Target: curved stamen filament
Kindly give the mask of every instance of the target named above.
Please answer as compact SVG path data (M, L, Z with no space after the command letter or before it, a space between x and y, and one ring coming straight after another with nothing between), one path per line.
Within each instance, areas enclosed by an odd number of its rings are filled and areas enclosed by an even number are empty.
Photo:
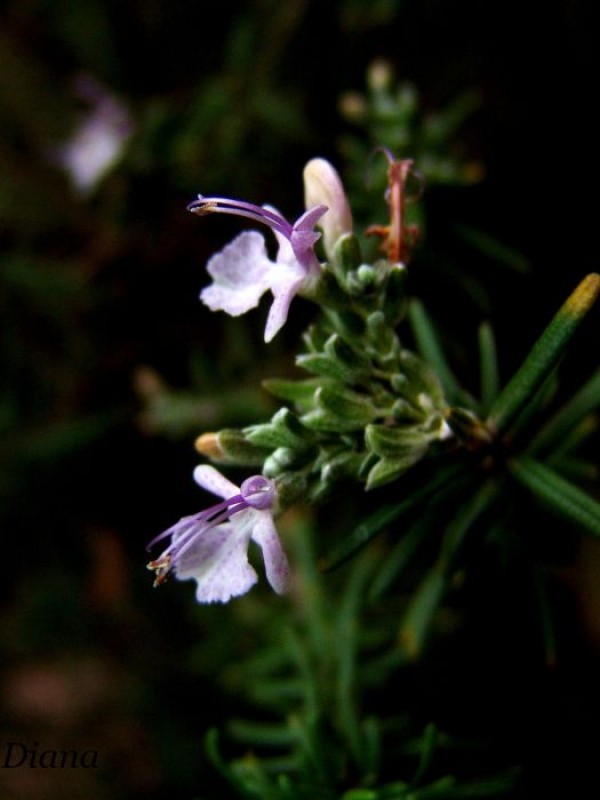
M251 203L220 197L206 197L199 195L197 199L187 206L188 210L201 216L210 213L219 213L243 216L270 227L278 231L289 239L292 233L293 227L278 213Z
M148 569L155 571L156 575L154 582L155 587L163 583L179 559L186 553L195 542L197 538L212 528L228 521L233 514L247 507L246 503L238 496L234 499L242 502L236 502L231 508L228 500L217 505L221 512L215 516L216 506L209 509L210 514L204 519L198 519L199 515L186 523L185 528L179 535L176 540L172 540L170 544L160 555L157 559L151 561L147 564ZM165 532L166 534L177 529L177 525ZM162 534L153 541L163 538Z
M181 521L172 526L154 538L147 546L148 551L158 542L177 533L179 537L166 548L157 561L167 558L171 559L171 552L176 551L174 557L178 558L187 548L188 543L193 542L196 536L213 527L226 521L234 514L248 507L248 504L240 494L238 494L211 507L189 518L182 525Z
M157 542L171 535L178 530L184 530L189 527L194 526L203 521L209 521L212 517L233 504L240 502L242 499L241 495L236 495L191 516L187 520L183 525L181 520L156 536L149 542L146 548L148 552Z

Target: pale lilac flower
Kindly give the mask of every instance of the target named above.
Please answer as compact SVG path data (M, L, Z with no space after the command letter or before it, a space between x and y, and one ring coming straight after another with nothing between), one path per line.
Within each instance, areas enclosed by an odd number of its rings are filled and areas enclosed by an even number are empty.
M91 192L120 159L133 132L133 120L128 110L123 103L107 91L90 76L82 75L76 83L75 91L79 98L85 102L88 108L83 114L70 139L55 151L55 160L69 175L76 189L83 194Z
M334 246L341 236L352 232L353 226L351 209L338 173L328 161L322 158L314 158L306 164L303 175L305 191L305 203L307 208L323 203L329 208L318 224L323 233L323 243L328 258L332 259Z
M247 592L257 582L257 573L248 561L247 552L251 540L258 544L262 551L268 581L278 594L286 590L289 574L288 563L273 522L273 513L277 497L275 483L260 475L246 479L239 488L210 465L201 465L194 470L194 478L201 487L223 498L222 502L194 515L185 517L151 541L147 549L162 540L170 537L170 543L160 556L148 564L148 568L155 572L155 586L160 585L172 571L179 580L194 579L198 582L196 598L201 603L223 602Z
M252 231L244 232L208 261L207 269L214 282L201 291L200 298L212 310L222 310L232 316L238 316L257 306L263 294L269 289L274 296L267 320L264 339L269 342L286 322L291 302L294 296L311 285L319 276L321 266L313 248L321 234L313 229L327 210L325 204L310 208L292 225L275 209L232 199L200 196L187 207L191 211L199 215L219 213L243 216L270 227L277 238L279 249L275 262L269 259L263 235Z

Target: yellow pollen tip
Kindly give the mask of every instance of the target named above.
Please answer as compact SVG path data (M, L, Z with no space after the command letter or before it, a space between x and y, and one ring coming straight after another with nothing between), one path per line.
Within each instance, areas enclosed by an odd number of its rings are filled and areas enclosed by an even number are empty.
M171 568L171 557L167 555L166 556L162 556L155 560L151 561L147 564L147 569L156 572L153 586L156 587L162 584L168 576Z
M200 201L190 210L194 213L201 216L207 214L214 212L217 208L217 204L213 201Z

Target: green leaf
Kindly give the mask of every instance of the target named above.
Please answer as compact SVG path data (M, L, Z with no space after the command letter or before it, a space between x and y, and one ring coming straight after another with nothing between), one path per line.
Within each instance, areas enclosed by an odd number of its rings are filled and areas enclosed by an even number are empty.
M356 527L337 548L332 551L321 566L322 572L330 572L342 565L396 520L413 510L424 501L429 500L439 491L453 484L455 480L464 475L464 465L455 463L447 467L440 468L431 480L409 495L400 503L383 506Z
M325 452L323 456L323 464L321 468L321 477L323 482L330 484L349 478L357 480L360 470L365 458L364 453L350 450L345 450L329 457Z
M295 473L301 469L314 459L316 452L308 448L297 449L297 448L279 447L265 458L262 471L264 475L271 478L275 478L285 473Z
M437 563L433 568L428 571L411 598L409 606L404 616L399 632L399 641L410 658L417 659L422 653L425 641L430 631L433 618L445 593L449 578Z
M327 431L339 432L360 430L375 418L377 412L368 396L359 394L337 384L332 384L320 387L315 393L315 399L316 409L304 415L301 420L307 427Z
M417 786L422 782L423 778L430 766L433 758L438 740L438 731L436 727L433 723L429 723L426 727L423 736L421 744L421 752L418 766L411 782L411 786Z
M247 789L242 780L236 775L234 770L223 760L219 751L219 744L218 739L219 735L217 730L213 728L208 731L205 737L204 743L206 752L211 762L217 770L231 785L240 796L249 800L256 800L256 794L252 791Z
M380 796L379 792L376 790L364 788L355 788L347 791L342 795L342 800L379 800Z
M370 375L371 371L371 364L369 358L355 349L337 334L333 334L326 342L324 348L325 352L333 359L344 365L348 370L352 370L356 378L364 376Z
M250 442L261 447L274 448L285 447L302 449L310 445L313 440L313 434L305 427L294 413L286 408L282 408L274 415L269 423L260 424L249 426L244 429L245 438Z
M431 437L415 426L401 426L395 427L379 424L368 424L365 429L365 439L367 446L371 451L385 459L394 460L403 460L414 452L418 453L417 457L420 457L429 444Z
M393 331L390 327L382 311L377 310L370 313L366 319L366 329L367 341L377 355L377 357L382 365L389 359L395 360L399 347L399 342Z
M296 361L297 365L308 371L347 383L352 383L368 377L371 372L370 360L355 350L337 334L333 334L325 343L324 352L304 354L297 356Z
M460 401L464 403L465 394L453 373L447 361L440 345L438 335L433 324L420 300L413 299L409 305L409 317L420 355L429 365L438 377L445 395L449 402L456 403Z
M418 658L421 654L435 614L440 605L457 565L458 557L466 536L479 517L488 509L498 490L498 483L488 480L479 489L459 511L448 527L443 539L439 557L433 568L427 573L411 599L400 629L399 638L410 658Z
M600 503L575 485L565 479L550 468L528 456L521 456L507 462L508 471L523 485L527 488L546 505L573 522L584 527L594 534L600 537Z
M268 723L264 721L258 722L241 719L232 719L228 721L228 733L236 739L255 746L278 747L292 747L296 740L295 734L289 729L285 723Z
M485 322L480 325L478 334L480 365L480 389L482 413L487 414L499 391L499 378L496 347L493 330L490 324Z
M382 734L381 725L379 719L375 717L369 717L361 723L361 764L365 783L371 783L374 777L380 772L382 756Z
M308 372L345 382L351 383L353 379L352 374L346 369L328 356L321 353L310 353L297 356L295 360L297 365Z
M420 449L414 449L406 453L403 457L387 458L383 458L374 465L369 471L366 486L367 491L378 488L397 479L415 464L424 455L426 448L424 447Z
M399 357L399 367L401 371L392 377L392 384L400 394L406 397L418 408L422 407L421 396L423 392L439 408L445 407L446 403L442 386L432 367L416 354L408 350L402 350ZM400 380L402 375L405 380Z
M577 483L588 482L597 482L600 476L600 468L596 462L562 454L553 453L548 458L546 463L553 469L564 477Z
M580 424L582 419L600 406L600 368L589 379L561 408L540 431L531 444L530 452L535 453L546 452L559 443L563 442L565 438L574 428Z
M336 639L334 650L337 670L336 679L336 716L341 731L356 763L361 765L363 753L363 746L359 718L357 662L360 628L359 621L361 608L365 595L365 587L368 583L372 573L373 559L367 561L363 558L355 564L342 596L334 628Z
M408 271L403 264L392 264L389 268L385 290L383 305L383 310L385 318L388 324L394 326L398 324L405 315L408 304L406 289L408 278Z
M501 796L508 798L514 796L506 794L514 789L517 773L513 771L505 775L500 775L478 781L472 781L468 783L459 783L454 776L449 775L411 793L410 800L463 800L467 798L474 800L481 800L485 797L496 797Z
M342 286L346 286L346 280L348 275L359 267L362 262L362 257L360 243L357 237L354 234L348 233L338 239L334 245L332 262L330 266Z
M310 403L314 395L315 391L322 383L319 379L292 380L273 378L262 381L262 386L273 395L281 399L302 404Z
M29 428L23 427L9 434L3 445L9 453L13 463L32 461L36 463L50 462L81 450L102 437L114 426L124 419L121 411L100 413L94 416L77 418Z
M522 365L502 391L491 408L488 422L499 432L505 432L527 406L548 378L565 352L570 341L594 303L600 291L600 275L593 273L586 276L559 310L533 347Z
M489 800L493 797L505 796L507 800L513 797L514 788L518 773L516 769L487 779L462 783L458 783L453 776L446 776L423 788L415 791L410 795L410 800L463 800L470 799Z
M421 544L427 539L428 533L432 528L429 516L422 515L405 531L391 550L385 554L385 558L378 573L374 576L369 588L369 600L376 600L390 587L393 582L405 569L412 559Z
M440 560L447 574L451 575L456 567L457 558L466 536L474 524L489 508L498 494L501 485L498 481L490 479L485 482L472 494L467 502L459 509L454 518L450 523L442 541Z
M555 444L547 460L549 463L566 456L570 456L578 450L598 429L600 425L600 420L597 415L591 414L584 417L557 442ZM537 451L532 449L529 454L539 457ZM553 462L551 466L555 466Z
M485 232L474 228L455 224L454 228L458 235L485 255L510 268L518 272L523 274L529 271L530 264L526 257L520 252L509 247L504 243Z

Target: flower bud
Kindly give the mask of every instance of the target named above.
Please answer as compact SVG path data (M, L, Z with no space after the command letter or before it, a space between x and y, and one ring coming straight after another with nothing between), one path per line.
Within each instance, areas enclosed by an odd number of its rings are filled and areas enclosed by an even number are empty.
M307 209L315 206L326 205L328 210L317 224L323 232L323 241L327 257L331 260L334 245L342 235L352 232L352 215L341 180L337 172L329 162L321 158L315 158L307 163L304 169L305 205Z
M248 441L243 432L233 429L224 429L216 433L204 433L195 440L195 449L201 454L206 456L216 463L250 466L261 466L265 459L269 454L270 450Z

